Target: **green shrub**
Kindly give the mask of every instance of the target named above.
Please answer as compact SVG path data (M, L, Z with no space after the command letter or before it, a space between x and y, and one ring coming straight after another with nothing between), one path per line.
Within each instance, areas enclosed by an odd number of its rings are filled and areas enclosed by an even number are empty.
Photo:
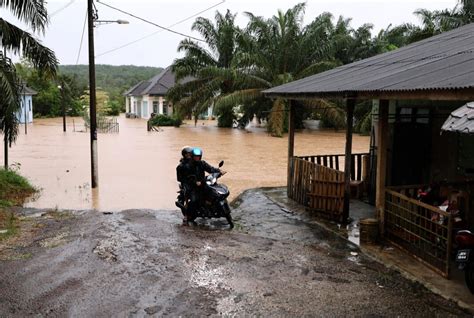
M181 119L160 114L156 114L153 118L150 119L150 124L153 126L172 126L179 127L182 123Z

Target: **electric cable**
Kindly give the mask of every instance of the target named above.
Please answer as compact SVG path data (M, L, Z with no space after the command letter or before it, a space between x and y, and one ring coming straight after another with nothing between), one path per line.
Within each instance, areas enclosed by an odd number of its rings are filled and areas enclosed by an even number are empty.
M97 55L96 54L96 58L100 57L109 53L111 53L120 49L127 47L140 41L148 38L164 31L164 30L161 29L157 31L140 38L122 45L113 49L103 52ZM222 0L222 1L216 4L190 16L175 23L166 27L170 28L173 27L199 15L216 7L220 5L226 1Z
M77 0L72 0L64 6L55 11L48 16L51 17L52 17L64 10L74 3Z
M147 23L155 26L159 28L175 34L177 34L187 38L193 39L200 42L204 42L205 44L205 40L194 37L171 29L166 27L164 27L146 19L140 17L133 14L120 9L107 4L99 1L96 1L100 4L103 5L120 12L130 16Z
M87 19L88 12L86 7L86 12L84 20L82 33L81 37L80 44L78 52L76 61L76 65L78 65L78 63L80 56L82 48L83 40L85 32L85 30Z

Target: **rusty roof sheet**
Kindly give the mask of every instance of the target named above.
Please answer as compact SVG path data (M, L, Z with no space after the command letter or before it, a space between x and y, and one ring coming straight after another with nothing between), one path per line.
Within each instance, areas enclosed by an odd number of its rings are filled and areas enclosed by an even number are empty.
M452 112L441 128L442 131L449 131L453 132L470 133L468 134L474 133L474 102L470 102Z
M273 97L287 95L311 95L316 96L354 94L358 92L384 92L432 90L448 90L470 88L474 88L474 23L453 30L421 41L419 41L393 51L381 54L292 82L263 91L266 95Z

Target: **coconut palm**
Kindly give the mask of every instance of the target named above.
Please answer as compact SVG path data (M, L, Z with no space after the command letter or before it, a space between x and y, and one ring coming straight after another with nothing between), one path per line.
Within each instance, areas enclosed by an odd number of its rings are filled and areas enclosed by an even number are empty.
M0 17L0 32L1 44L0 65L0 94L3 98L0 102L0 130L4 133L4 142L10 144L15 141L18 134L18 123L16 114L20 107L20 87L16 73L11 61L6 54L14 54L19 55L31 62L34 67L48 74L55 75L58 62L54 54L51 50L44 46L30 33L25 31L4 19ZM7 1L0 1L0 7L8 10L34 33L44 33L48 20L45 5L45 1L37 0L11 0ZM5 151L5 165L7 165L7 154Z

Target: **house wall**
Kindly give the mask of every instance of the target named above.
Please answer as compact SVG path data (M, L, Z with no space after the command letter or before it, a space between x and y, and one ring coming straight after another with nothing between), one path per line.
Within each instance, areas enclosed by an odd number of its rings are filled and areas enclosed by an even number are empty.
M130 113L132 113L138 116L140 112L139 106L141 105L141 98L137 96L130 96Z
M131 112L130 107L130 97L128 96L126 96L125 99L126 112L129 113Z
M19 122L24 124L25 122L30 123L34 122L33 121L33 107L32 96L30 95L25 95L21 97L21 108L17 115ZM25 112L25 107L26 109L26 115Z
M151 108L153 111L153 101L158 102L158 114L165 114L169 116L171 116L173 113L173 108L171 103L168 103L164 97L165 96L152 96L150 97L152 101L151 104L152 104L152 108Z
M148 119L152 113L165 114L171 116L173 113L173 108L172 104L167 102L163 96L144 95L142 96L126 96L126 106L127 112L132 113L136 115L141 118ZM155 112L154 106L154 102L158 102L158 112Z
M444 180L451 181L461 181L474 176L474 136L461 136L455 133L447 132L441 133L441 127L451 112L466 103L462 101L390 101L389 110L389 120L387 170L387 185L427 184ZM410 122L403 125L400 121L409 121L409 115L399 115L403 108L411 108L420 113ZM472 167L459 167L459 160L462 156L465 160L467 155L473 157ZM407 134L403 134L402 129L414 129ZM467 146L460 148L461 137L464 145L472 145L472 147ZM429 115L422 113L428 109ZM378 104L376 101L374 105L375 110ZM374 140L378 145L377 135ZM406 179L411 181L399 182ZM466 169L472 173L471 177ZM404 168L397 169L400 165ZM421 129L416 131L417 126ZM463 162L470 162L468 159Z

